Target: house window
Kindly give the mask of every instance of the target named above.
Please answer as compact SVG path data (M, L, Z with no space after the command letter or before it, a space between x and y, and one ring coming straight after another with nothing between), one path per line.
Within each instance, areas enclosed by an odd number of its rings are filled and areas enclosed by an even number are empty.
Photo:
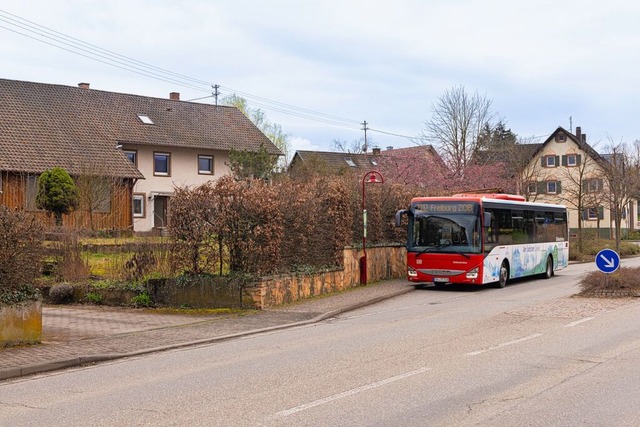
M555 163L556 157L554 156L546 156L545 159L545 166L548 167L556 167L556 161Z
M577 164L577 155L575 154L567 154L566 158L567 160L567 166L576 166Z
M586 214L588 220L597 220L598 218L598 213L597 208L588 208L587 211L587 216Z
M537 183L535 182L531 182L529 183L528 184L528 194L536 194L537 192Z
M566 137L564 133L558 133L555 138L557 142L564 142L566 141Z
M209 174L209 175L213 174L213 156L199 155L198 158L198 173L201 174Z
M154 155L154 175L161 176L170 176L170 153L157 153L157 151Z
M356 167L356 166L355 162L351 159L345 159L346 163L351 167Z
M124 153L127 157L133 164L137 166L137 151L135 150L124 150Z
M603 189L603 180L601 179L588 179L584 181L584 190L588 193L597 193L602 191Z
M154 123L148 115L142 114L138 114L138 117L142 123L149 125L153 125Z
M548 181L546 184L546 192L549 194L556 194L557 192L557 182L555 181Z
M141 218L145 217L145 193L134 193L132 206L133 210L133 216L136 218Z

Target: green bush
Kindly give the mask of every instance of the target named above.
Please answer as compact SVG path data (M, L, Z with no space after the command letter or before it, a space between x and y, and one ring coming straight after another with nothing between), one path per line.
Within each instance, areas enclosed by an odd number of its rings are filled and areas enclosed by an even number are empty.
M640 240L640 230L631 230L633 231L629 231L625 238L629 240Z
M18 304L25 301L37 300L41 298L40 290L31 286L23 286L15 288L7 289L0 289L0 305L11 305Z
M147 292L144 292L138 295L137 295L131 299L131 304L135 307L151 307L153 306L153 302L150 296Z
M90 292L85 295L85 300L90 303L98 305L102 303L103 298L101 294L96 292Z
M38 208L47 210L55 216L55 221L57 226L62 226L62 215L67 214L77 207L78 203L78 189L75 183L69 174L63 169L59 167L55 167L50 170L43 172L38 179L38 189L36 197L36 203Z
M615 240L593 239L583 240L582 251L578 250L578 243L574 240L570 241L569 258L574 261L592 261L599 251L606 248L611 249L615 249ZM640 245L631 242L621 241L619 255L622 257L630 256L640 254Z

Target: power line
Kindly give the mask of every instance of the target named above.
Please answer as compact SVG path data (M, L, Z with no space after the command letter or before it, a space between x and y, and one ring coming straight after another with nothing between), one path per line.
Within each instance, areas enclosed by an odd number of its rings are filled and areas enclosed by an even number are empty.
M392 136L409 139L412 140L420 139L419 137L415 136L411 136L394 133L380 130L371 128L368 128L370 131L379 133Z

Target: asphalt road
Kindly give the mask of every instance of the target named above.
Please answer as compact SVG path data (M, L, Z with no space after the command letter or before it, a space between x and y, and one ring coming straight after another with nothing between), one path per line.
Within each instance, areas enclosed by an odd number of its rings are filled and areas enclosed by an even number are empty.
M0 425L65 425L294 425L298 426L397 425L575 426L640 425L640 321L638 301L571 298L578 278L594 265L573 265L550 280L519 281L504 289L424 289L316 324L218 343L15 380L0 384ZM623 266L640 266L640 258L623 261Z

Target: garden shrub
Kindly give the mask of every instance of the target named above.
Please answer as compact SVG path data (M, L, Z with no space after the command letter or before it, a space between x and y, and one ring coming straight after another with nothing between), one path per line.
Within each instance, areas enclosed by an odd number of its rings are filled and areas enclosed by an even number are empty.
M0 296L3 303L10 304L24 300L35 299L39 298L39 293L32 288L35 280L40 276L44 252L43 243L43 229L36 217L25 212L10 209L4 206L0 206Z
M53 304L67 304L73 302L73 298L74 290L72 285L68 284L58 284L53 286L52 286L49 292L49 302Z
M599 271L595 271L588 274L579 282L580 291L579 295L588 296L632 296L640 294L640 282L638 279L640 272L640 267L632 268L621 267L615 272L610 274L606 274Z
M85 301L92 304L99 305L102 303L103 299L103 295L97 292L88 292L85 296Z
M137 308L141 307L145 307L148 308L153 306L154 305L151 297L147 292L142 292L141 294L134 296L131 300L131 305L132 305Z
M66 231L60 237L60 239L51 245L52 252L55 254L55 275L58 280L65 282L77 283L86 281L89 277L90 272L88 263L83 257L83 249L76 232Z

